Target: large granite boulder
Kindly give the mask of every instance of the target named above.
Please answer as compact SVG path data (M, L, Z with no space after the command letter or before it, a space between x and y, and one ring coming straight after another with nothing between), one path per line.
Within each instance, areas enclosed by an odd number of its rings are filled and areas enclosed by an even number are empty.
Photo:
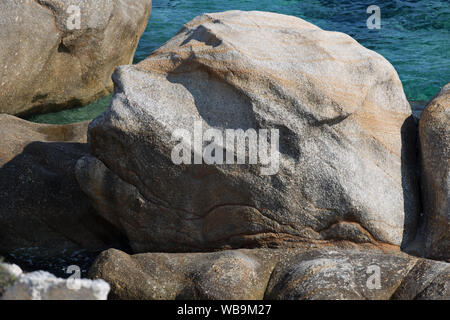
M76 250L84 249L98 251L120 243L120 233L105 220L96 214L87 197L78 185L74 170L77 159L89 153L86 142L87 122L68 125L48 125L32 123L3 113L0 117L0 253L13 255L17 252L34 256L55 256L63 251L66 256Z
M140 37L145 29L151 9L151 0L120 1L116 0L2 0L0 4L0 59L2 63L0 70L0 113L23 115L54 111L91 102L111 91L113 86L111 79L111 75L116 67L131 63Z
M179 299L214 299L218 300L239 299L270 299L308 300L327 299L376 300L399 299L403 300L422 299L450 299L450 264L436 261L415 258L399 252L357 248L323 247L319 248L267 249L248 249L230 250L208 253L149 253L130 255L114 249L107 250L99 256L89 272L92 279L105 279L111 286L110 299L145 299L156 300Z
M348 35L323 30L299 18L271 13L230 11L203 15L186 24L177 35L138 65L121 67L114 73L115 94L110 108L90 124L88 138L92 154L79 160L76 171L79 183L100 214L117 227L125 231L135 252L207 251L211 249L290 246L305 242L347 241L385 246L404 246L415 237L419 202L415 153L415 125L397 73L390 63L378 54L363 47ZM260 151L268 151L262 141L273 147L270 160L261 153L255 165L247 154L244 164L219 164L224 153L235 163L240 146L254 151L255 144L245 145L245 138L230 144L220 141L228 129L270 129L270 140L258 131ZM202 145L192 141L192 136L198 133L208 135L203 143L206 148L202 159ZM216 164L207 164L217 154ZM190 164L193 158L202 164ZM194 158L189 149L194 144Z
M427 221L425 231L425 253L427 257L439 259L446 259L450 260L450 83L441 89L439 93L426 107L419 121L419 131L421 163L421 173L422 195L424 211Z

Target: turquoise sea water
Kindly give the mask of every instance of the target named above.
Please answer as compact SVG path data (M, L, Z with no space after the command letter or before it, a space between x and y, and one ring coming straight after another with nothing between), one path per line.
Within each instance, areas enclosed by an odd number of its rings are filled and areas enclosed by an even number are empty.
M392 63L399 74L404 86L405 92L413 107L419 109L438 92L440 88L450 80L450 0L386 0L382 1L366 0L240 0L153 0L153 9L148 26L140 41L135 58L135 63L145 59L150 53L172 37L186 22L203 13L230 10L253 10L268 11L292 15L302 18L324 29L347 33L366 47L380 53ZM56 113L36 116L29 119L36 122L53 123L67 123L88 120L100 115L109 105L110 96L88 106ZM369 5L379 5L381 12L381 29L368 30L366 20L370 15L365 11Z

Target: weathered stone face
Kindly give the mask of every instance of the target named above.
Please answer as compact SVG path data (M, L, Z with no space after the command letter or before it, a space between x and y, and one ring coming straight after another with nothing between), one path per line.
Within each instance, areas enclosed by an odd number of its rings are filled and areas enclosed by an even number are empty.
M122 1L114 0L5 0L0 2L0 59L2 63L0 69L0 112L16 115L25 115L59 110L81 104L87 104L106 94L112 90L111 74L118 66L131 63L140 37L145 29L151 9L151 0ZM72 10L71 5L79 7L79 27L75 17L77 11Z
M111 286L110 299L148 299L152 300L183 299L264 299L303 300L326 299L353 300L422 299L450 299L450 265L446 263L412 257L400 252L391 252L358 248L346 249L330 246L319 248L271 249L250 249L231 250L209 253L145 253L131 256L120 251L112 249L104 252L100 255L90 270L90 277L94 279L105 279Z
M427 257L441 259L450 259L450 84L446 84L439 93L426 107L419 122L419 136L420 140L422 196L425 216L427 220L425 231L425 253Z
M112 104L109 110L90 124L89 139L92 156L83 157L77 164L78 181L101 215L125 231L135 251L198 251L227 248L289 246L302 242L320 242L344 240L360 243L402 245L414 238L419 197L415 177L415 126L410 117L410 109L397 74L392 66L380 55L363 47L347 35L323 30L301 19L272 13L231 11L204 15L191 21L171 40L138 65L119 68L113 76L116 87ZM173 131L182 128L192 133L196 121L200 121L204 130L213 128L223 132L227 129L279 129L279 171L272 175L260 175L261 165L174 165L170 155L177 142L172 139Z
M74 171L77 160L88 153L88 147L86 143L87 122L67 125L48 125L32 123L9 115L0 115L0 254L15 254L17 250L31 257L44 257L57 255L64 251L66 255L74 251L82 249L98 251L120 243L120 232L96 214L87 197L78 185Z
M448 263L431 260L419 259L414 266L403 280L401 284L397 289L395 293L392 297L393 300L450 300L450 264Z

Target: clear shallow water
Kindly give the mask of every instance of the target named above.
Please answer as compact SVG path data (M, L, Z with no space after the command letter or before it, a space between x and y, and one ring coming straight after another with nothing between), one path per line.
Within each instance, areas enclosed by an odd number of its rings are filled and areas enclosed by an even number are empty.
M89 105L82 107L60 111L60 112L53 113L41 114L30 117L26 119L33 122L41 123L54 124L67 124L71 123L80 122L93 119L102 114L106 110L109 105L112 98L112 94L108 96L104 97Z
M380 1L368 0L213 0L153 0L153 10L146 30L140 41L135 58L135 63L143 60L153 51L176 34L182 25L204 12L216 12L230 10L253 10L268 11L292 15L302 18L324 29L347 33L367 48L377 51L391 62L398 72L403 83L406 95L410 101L414 101L413 108L419 109L438 92L440 88L450 80L450 0L386 0ZM106 98L83 108L68 110L54 114L41 115L30 118L31 121L49 123L67 123L93 119L100 114L108 107L110 98ZM366 25L366 20L370 15L366 13L367 6L377 4L381 10L381 30L369 30Z

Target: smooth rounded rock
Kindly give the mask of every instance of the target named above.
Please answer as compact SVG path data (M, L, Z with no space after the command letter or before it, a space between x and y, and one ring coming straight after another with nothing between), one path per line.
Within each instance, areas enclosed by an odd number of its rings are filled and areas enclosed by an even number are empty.
M151 9L151 0L135 0L131 1L105 0L2 0L0 4L0 88L0 112L15 115L26 115L56 111L89 103L111 92L113 87L111 75L118 66L132 63L134 54L140 37L145 30Z

